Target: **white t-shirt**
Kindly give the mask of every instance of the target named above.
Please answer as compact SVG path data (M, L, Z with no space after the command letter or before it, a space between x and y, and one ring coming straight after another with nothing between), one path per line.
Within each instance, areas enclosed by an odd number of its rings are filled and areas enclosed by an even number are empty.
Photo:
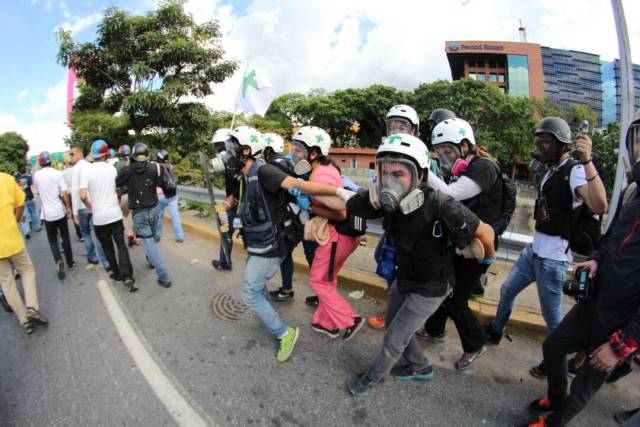
M573 255L571 250L566 250L569 246L569 242L559 236L551 236L541 232L535 231L533 238L533 250L539 257L560 261L573 262ZM585 171L583 165L579 164L572 168L569 181L571 192L573 196L572 207L574 209L584 202L576 193L576 188L587 184ZM542 180L541 185L543 185L553 172L566 163L567 159L557 167L552 169L546 173Z
M64 180L62 172L50 167L46 167L34 173L33 178L34 185L41 201L41 219L48 221L56 221L62 218L66 215L66 208L61 198L68 189Z
M123 218L116 192L116 187L115 182L117 174L115 167L103 161L92 163L83 170L80 179L80 189L88 189L89 196L92 205L93 221L95 226L110 224Z
M78 210L85 209L87 208L80 198L79 189L80 191L80 179L87 167L90 167L91 163L81 158L72 168L72 177L71 192L72 206L74 215L77 215ZM90 201L91 199L90 195L89 197Z

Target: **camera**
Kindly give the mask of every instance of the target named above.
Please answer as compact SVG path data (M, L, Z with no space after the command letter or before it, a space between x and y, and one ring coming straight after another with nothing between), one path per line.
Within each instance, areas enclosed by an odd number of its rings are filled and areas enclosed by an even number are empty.
M593 295L593 280L589 278L590 270L589 268L583 267L576 270L575 276L575 280L566 281L563 286L563 293L574 298L578 302L589 301Z

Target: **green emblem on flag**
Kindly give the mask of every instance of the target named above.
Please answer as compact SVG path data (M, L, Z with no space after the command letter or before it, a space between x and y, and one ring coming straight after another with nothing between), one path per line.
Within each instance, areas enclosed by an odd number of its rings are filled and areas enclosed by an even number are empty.
M246 91L249 86L253 87L257 90L259 89L257 83L255 70L252 70L252 71L244 76L243 83L243 87L242 98L246 97Z

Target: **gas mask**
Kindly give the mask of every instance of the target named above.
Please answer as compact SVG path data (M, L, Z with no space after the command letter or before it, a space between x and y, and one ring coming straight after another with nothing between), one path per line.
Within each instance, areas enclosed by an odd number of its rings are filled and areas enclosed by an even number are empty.
M435 146L434 149L438 156L440 163L440 167L443 174L445 177L459 176L468 168L468 162L464 159L460 149L455 145L451 143L443 143Z
M537 160L543 164L549 166L557 164L560 160L562 153L563 146L564 144L557 140L553 135L543 134L536 135L535 142L535 148L532 154L533 159Z
M632 180L640 184L640 123L634 123L629 128L627 134L627 144L628 154L631 165L629 173L629 180Z
M537 175L542 175L547 172L547 167L541 162L533 157L528 166L529 170L534 174Z
M211 162L214 172L219 173L224 173L226 169L233 173L237 173L242 166L242 162L240 161L241 151L239 143L236 141L228 140L225 144L224 150L218 153L218 155L211 160Z
M377 181L371 188L369 193L372 206L377 209L382 209L387 215L399 210L406 215L418 209L424 202L424 193L418 188L419 180L417 169L413 162L403 158L384 157L376 160L376 165Z
M305 144L294 140L291 144L291 160L294 166L293 167L294 173L298 176L303 176L311 172L312 167L309 161L309 151Z

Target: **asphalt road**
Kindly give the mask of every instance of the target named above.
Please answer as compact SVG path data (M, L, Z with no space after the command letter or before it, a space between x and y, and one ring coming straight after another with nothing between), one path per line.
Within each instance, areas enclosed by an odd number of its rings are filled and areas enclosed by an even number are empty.
M380 346L382 333L366 328L351 342L334 341L314 333L309 326L311 310L304 305L304 297L310 294L304 275L295 275L296 302L278 304L279 311L290 324L301 327L301 336L293 358L282 364L275 362L276 342L256 319L244 314L236 324L216 317L210 308L214 294L220 303L239 296L243 258L235 255L233 273L216 272L209 263L218 248L214 244L189 235L183 244L174 243L170 225L160 246L174 283L168 290L157 285L155 273L145 265L143 248L137 246L131 252L139 292L131 294L119 284L98 283L107 277L101 268L87 268L83 244L75 242L73 247L79 267L62 281L57 279L44 232L38 233L28 241L28 248L36 267L41 311L51 320L49 328L37 328L33 335L27 337L12 314L0 312L0 426L98 426L125 425L148 426L211 424L224 425L384 425L508 426L531 420L525 409L528 402L544 394L546 383L529 377L527 370L540 359L540 343L519 338L490 349L470 372L455 372L453 363L461 351L453 326L447 343L424 349L435 365L435 376L430 382L402 383L388 378L364 396L353 398L346 393L344 383L367 366ZM614 386L606 386L574 423L578 425L614 425L612 413L638 405L640 394L637 370ZM374 315L383 309L377 302L366 298L349 301L364 315ZM113 304L107 309L109 295L115 296L116 310L121 310L125 320L113 315ZM218 311L236 316L233 307L221 304ZM279 278L275 278L272 287L278 286Z

